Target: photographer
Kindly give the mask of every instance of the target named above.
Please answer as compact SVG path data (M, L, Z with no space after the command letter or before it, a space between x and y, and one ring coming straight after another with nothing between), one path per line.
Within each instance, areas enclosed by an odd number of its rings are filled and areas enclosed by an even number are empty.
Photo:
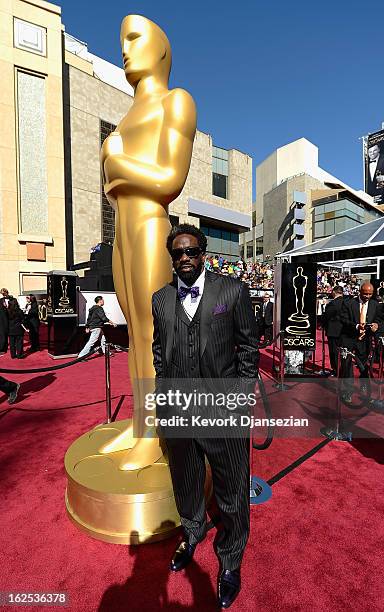
M104 354L105 352L105 339L102 328L104 324L109 324L115 327L117 326L115 323L108 319L103 308L104 304L104 300L101 295L95 297L95 304L89 311L86 323L86 333L90 333L89 339L78 355L78 359L88 354L101 336L101 349Z
M374 288L371 283L364 283L360 288L359 297L348 300L343 302L340 316L343 326L341 345L354 352L356 356L361 362L363 369L360 373L360 391L366 395L369 391L368 381L369 375L367 362L370 349L371 338L377 331L382 323L382 315L381 306L376 300L372 299ZM343 399L345 403L351 403L352 399L353 383L353 367L351 357L348 357L343 366L342 376L346 379L345 390L343 394Z

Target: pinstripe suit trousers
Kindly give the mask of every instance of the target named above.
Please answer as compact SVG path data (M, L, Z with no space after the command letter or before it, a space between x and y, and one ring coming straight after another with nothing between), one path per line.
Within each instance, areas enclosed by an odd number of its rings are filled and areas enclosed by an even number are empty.
M195 544L204 539L206 531L206 518L204 488L206 471L205 460L206 455L211 468L214 494L220 513L221 521L215 542L216 552L224 569L233 570L240 566L249 533L250 512L249 507L249 438L181 439L167 439L168 456L176 503L186 537L190 544Z

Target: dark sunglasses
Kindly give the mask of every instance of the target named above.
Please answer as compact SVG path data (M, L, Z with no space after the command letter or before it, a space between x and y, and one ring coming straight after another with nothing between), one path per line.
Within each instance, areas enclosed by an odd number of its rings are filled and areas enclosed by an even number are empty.
M186 248L180 248L172 249L171 252L171 256L173 260L180 260L184 253L185 254L191 258L195 258L199 256L199 254L203 251L198 247L188 247Z

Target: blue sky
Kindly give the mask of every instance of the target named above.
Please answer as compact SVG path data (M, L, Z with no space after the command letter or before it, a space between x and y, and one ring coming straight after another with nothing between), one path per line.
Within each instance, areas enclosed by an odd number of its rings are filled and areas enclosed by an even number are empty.
M310 0L305 2L301 0L240 0L236 2L213 0L144 0L138 1L62 0L63 21L67 32L88 43L89 51L121 66L119 34L121 20L126 14L135 13L142 14L158 23L168 35L173 49L173 65L170 85L188 89L196 101L198 113L198 129L211 134L217 146L240 149L253 157L254 167L276 148L300 137L306 137L320 148L320 166L357 189L362 188L363 180L361 135L379 130L384 119L383 3L377 0L364 3L360 0Z

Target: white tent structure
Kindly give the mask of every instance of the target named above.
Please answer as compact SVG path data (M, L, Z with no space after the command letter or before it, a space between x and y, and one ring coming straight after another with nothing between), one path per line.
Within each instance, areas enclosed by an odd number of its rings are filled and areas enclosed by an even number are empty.
M384 217L372 221L322 239L309 245L300 247L277 255L278 261L286 261L296 263L315 262L321 265L341 269L353 273L370 273L377 278L384 279Z

